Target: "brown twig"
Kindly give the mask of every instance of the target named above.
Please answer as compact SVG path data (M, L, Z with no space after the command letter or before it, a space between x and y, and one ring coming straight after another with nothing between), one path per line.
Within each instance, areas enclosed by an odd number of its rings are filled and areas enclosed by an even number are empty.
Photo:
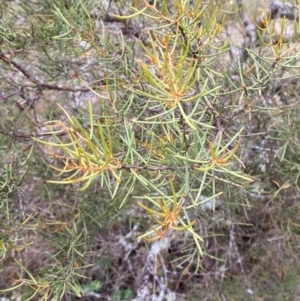
M42 83L38 80L29 72L21 65L13 60L8 58L4 54L0 54L0 60L3 62L8 65L12 65L14 67L24 75L28 80L37 85L40 89L44 90L44 89L61 91L74 92L88 92L91 90L90 89L86 87L74 88L66 86L64 87L57 85L50 84L46 84Z

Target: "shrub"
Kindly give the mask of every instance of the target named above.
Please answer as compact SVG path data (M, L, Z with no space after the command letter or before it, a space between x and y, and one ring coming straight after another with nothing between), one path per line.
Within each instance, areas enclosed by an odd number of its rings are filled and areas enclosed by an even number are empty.
M236 265L245 277L244 253L248 245L252 253L251 238L259 245L259 228L265 226L265 233L278 229L291 249L291 244L298 231L298 218L289 211L298 194L297 141L297 81L293 80L298 74L298 45L297 10L291 5L273 1L255 19L240 0L234 4L223 1L133 1L132 7L122 6L122 2L97 3L77 0L71 3L51 0L42 3L8 4L4 12L1 61L9 76L3 79L3 90L8 99L7 110L11 110L11 95L17 95L26 101L16 107L22 115L19 121L10 120L9 129L1 131L4 137L9 137L16 148L26 142L24 159L3 165L3 193L7 196L1 208L9 226L5 229L1 247L4 256L10 252L19 252L13 284L2 292L10 292L22 288L24 297L57 300L71 296L92 295L100 300L106 294L83 289L89 287L88 277L113 299L132 298L132 291L136 292L136 300L178 300L179 285L193 297L193 289L181 283L182 277L192 277L194 284L210 270L223 280L227 269L232 273ZM22 217L14 218L13 207L16 200L23 200L20 195L9 196L15 186L21 191L28 190L35 178L40 182L41 191L34 185L34 206L28 197L17 208ZM35 269L28 264L24 250L37 250L37 244L41 247L39 262L42 268ZM269 204L277 212L275 221L267 219ZM260 250L266 258L272 253L272 247ZM110 272L117 280L108 286ZM19 164L16 169L21 176L13 174L14 162ZM264 219L260 223L254 218L262 213ZM249 264L258 260L254 251ZM19 27L17 20L21 15L24 19ZM11 86L13 71L17 73ZM30 136L35 143L31 148ZM285 124L296 125L288 129ZM33 67L26 66L32 60Z

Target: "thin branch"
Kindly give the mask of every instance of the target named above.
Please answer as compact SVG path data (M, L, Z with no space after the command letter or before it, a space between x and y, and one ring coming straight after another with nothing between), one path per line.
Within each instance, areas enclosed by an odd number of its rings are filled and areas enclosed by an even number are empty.
M86 87L74 88L66 86L67 87L58 86L60 85L46 84L42 83L39 81L29 72L21 65L13 60L8 58L3 54L0 55L0 60L5 63L5 64L14 66L17 70L21 72L28 80L37 85L41 89L55 90L59 91L76 92L90 92L90 89ZM105 82L102 83L105 84Z

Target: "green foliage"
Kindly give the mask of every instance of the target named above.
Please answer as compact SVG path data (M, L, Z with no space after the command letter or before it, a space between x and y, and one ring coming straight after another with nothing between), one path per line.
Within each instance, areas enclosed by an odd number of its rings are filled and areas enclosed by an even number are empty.
M297 22L287 15L278 22L270 12L251 20L244 11L240 0L233 6L226 1L132 1L132 7L123 1L48 1L11 2L0 4L3 20L0 26L0 64L8 75L1 74L4 95L7 99L0 121L4 144L9 145L0 166L0 195L3 200L0 213L6 220L2 226L0 248L3 261L10 253L18 252L18 259L10 261L16 272L11 273L12 285L1 290L6 294L17 292L26 299L61 300L66 296L79 297L104 290L112 300L131 300L135 295L134 284L126 281L106 285L111 275L120 280L125 265L132 278L153 279L153 296L159 296L154 287L166 287L165 294L177 288L182 278L202 275L202 271L212 271L224 280L225 269L231 272L237 264L244 275L243 259L249 257L249 266L258 260L252 246L261 244L258 235L264 225L267 234L272 229L281 229L274 236L282 237L285 247L298 249L295 240L299 235L298 204L285 204L297 198L299 187L299 170L298 166L299 134L297 93L298 83L291 79L299 75ZM24 250L34 252L41 245L39 261L45 265L37 271L27 263ZM245 296L236 289L243 280L239 277L222 296ZM130 257L136 252L143 255L142 259L134 260ZM245 25L227 20L233 15ZM142 287L147 282L141 281L138 294L148 290ZM269 204L278 214L269 217ZM288 20L294 23L293 31L288 31ZM251 249L247 255L240 254L246 247ZM273 252L262 250L266 259ZM241 31L245 37L234 38ZM262 213L262 222L255 219ZM16 102L15 95L24 101Z
M216 120L214 105L220 92L221 85L215 85L223 75L218 73L210 77L212 60L226 50L226 42L222 43L213 41L222 29L222 25L216 21L219 17L215 13L208 18L208 13L198 0L194 6L178 1L174 6L175 11L171 12L164 2L161 13L156 7L156 3L139 12L125 18L132 18L141 15L155 21L160 20L161 26L149 32L148 42L141 45L146 54L136 58L140 61L139 77L131 83L120 84L131 93L128 101L123 102L117 98L118 108L111 107L114 113L110 121L107 116L102 116L95 122L91 102L89 106L89 116L85 126L77 119L71 116L64 110L68 120L68 125L58 121L47 122L53 125L48 133L56 137L56 141L49 142L38 139L37 141L53 148L52 156L62 164L62 168L54 167L59 172L59 176L70 175L61 180L50 181L54 183L68 184L86 181L80 189L84 190L97 178L109 190L112 200L118 194L122 201L120 208L125 205L129 196L136 198L144 198L150 205L142 205L145 210L153 216L162 214L162 220L155 220L161 225L145 235L156 232L158 237L165 236L178 220L186 231L192 235L199 253L204 254L199 243L204 240L196 233L193 226L194 222L189 221L189 211L195 211L199 205L198 199L205 190L213 196L223 191L219 183L241 184L233 182L233 178L239 178L241 183L252 179L243 174L241 166L236 165L236 170L224 167L233 157L240 145L240 141L235 145L230 153L219 158L211 139L218 145L219 152L224 153L233 142L242 132L242 128L222 139L222 130L212 125ZM62 21L71 26L61 10L56 12ZM137 185L143 186L147 192L146 196L138 194ZM144 106L133 111L133 102L144 102ZM130 193L120 194L119 190L124 184ZM96 89L94 93L104 102L106 102ZM174 182L171 191L168 185L172 177ZM150 208L154 205L161 209L162 213ZM178 20L174 20L169 17L178 14ZM198 194L191 193L191 186L196 190ZM62 38L71 37L68 31ZM203 22L203 28L198 26L198 22ZM192 50L194 43L200 46ZM209 144L210 155L206 154ZM154 110L160 113L150 114ZM93 39L88 39L92 46ZM118 120L116 125L113 118ZM54 150L59 148L62 152Z

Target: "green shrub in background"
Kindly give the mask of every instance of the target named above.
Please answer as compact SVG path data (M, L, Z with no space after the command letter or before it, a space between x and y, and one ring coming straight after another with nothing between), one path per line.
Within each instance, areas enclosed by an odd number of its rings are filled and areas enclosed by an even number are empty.
M9 271L12 284L2 284L2 291L14 298L49 300L73 300L76 296L110 300L177 300L194 297L226 300L238 295L258 298L265 277L261 268L255 270L262 283L255 283L247 273L262 260L281 254L282 261L263 266L267 270L276 270L274 282L283 280L288 274L284 267L293 265L287 250L296 250L299 225L297 213L298 179L297 157L298 143L297 109L298 41L298 10L291 4L272 1L254 13L245 7L243 1L156 1L152 2L134 1L131 7L122 2L65 1L6 3L2 7L3 14L0 61L9 76L3 76L3 89L8 113L18 112L16 120L3 112L7 125L2 124L1 134L11 140L7 145L13 151L25 145L26 158L17 165L3 162L3 192L12 187L11 180L16 180L19 193L3 198L1 217L6 219L1 246L4 261L2 271ZM227 275L234 275L239 270L244 287L234 291L226 290ZM203 288L216 277L220 285L209 292ZM39 254L35 268L26 253ZM281 248L271 245L272 239L281 241ZM283 293L294 293L296 285ZM190 277L190 284L182 284L185 278ZM91 291L92 282L100 285ZM22 102L14 100L13 95L22 98ZM266 240L270 242L270 247L261 243Z

